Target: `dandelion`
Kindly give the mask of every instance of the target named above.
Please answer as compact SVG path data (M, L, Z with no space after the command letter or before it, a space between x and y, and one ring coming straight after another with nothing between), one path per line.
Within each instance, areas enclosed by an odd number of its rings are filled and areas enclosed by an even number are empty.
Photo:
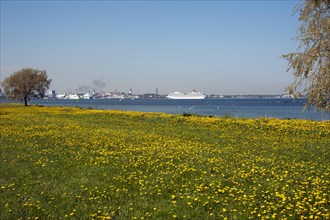
M302 219L326 219L330 218L328 207L329 202L330 166L327 154L330 150L330 121L319 122L300 120L256 119L231 119L195 117L182 117L177 115L80 109L62 107L32 108L24 109L7 105L0 109L1 151L0 157L2 164L1 174L4 178L1 184L0 200L6 209L6 219L32 219L37 216L41 219L67 218L96 219L161 219L165 216L180 219L192 219L197 216L220 219L230 218L243 219L291 219L298 216Z

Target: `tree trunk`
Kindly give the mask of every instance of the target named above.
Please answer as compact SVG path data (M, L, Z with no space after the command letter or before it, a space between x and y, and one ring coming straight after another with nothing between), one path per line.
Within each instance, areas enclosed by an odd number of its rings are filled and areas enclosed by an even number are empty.
M24 97L24 101L26 107L27 105L27 97Z

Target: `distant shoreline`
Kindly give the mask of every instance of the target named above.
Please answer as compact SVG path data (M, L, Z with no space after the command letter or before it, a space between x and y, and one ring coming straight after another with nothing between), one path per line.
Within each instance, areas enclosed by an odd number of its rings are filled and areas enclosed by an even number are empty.
M330 113L323 112L312 109L304 109L304 105L307 99L301 98L297 99L287 98L211 98L200 100L184 100L162 99L155 99L149 98L147 99L122 99L93 99L87 100L81 99L77 100L59 99L30 100L28 104L43 106L59 106L78 107L84 109L113 110L119 110L141 112L159 112L180 115L187 114L214 117L256 118L262 118L295 119L302 119L322 121L326 120L330 120ZM2 99L0 103L23 103L18 101L10 101Z

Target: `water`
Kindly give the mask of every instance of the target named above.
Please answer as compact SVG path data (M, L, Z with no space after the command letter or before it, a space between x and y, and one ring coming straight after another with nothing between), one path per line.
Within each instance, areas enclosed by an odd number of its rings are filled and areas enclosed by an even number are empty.
M88 108L110 110L108 109L121 110L126 110L144 112L163 112L173 114L180 114L187 113L210 116L225 116L249 118L257 118L261 117L270 118L291 118L315 120L330 120L330 113L321 112L311 109L303 110L303 106L307 99L276 99L272 98L266 99L247 99L215 99L193 100L182 100L160 99L137 99L133 100L129 99L120 100L116 99L66 100L57 99L39 100L32 100L28 103L49 106L75 106L83 108Z

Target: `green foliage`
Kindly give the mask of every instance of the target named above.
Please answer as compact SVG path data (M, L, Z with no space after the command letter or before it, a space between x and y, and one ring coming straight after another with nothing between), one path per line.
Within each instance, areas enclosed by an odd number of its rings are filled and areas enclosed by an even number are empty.
M5 79L1 84L4 90L5 95L8 99L15 100L24 100L26 106L28 98L39 97L43 97L45 93L46 89L48 89L52 79L49 79L45 71L29 68L25 68L13 73L13 74Z
M290 53L282 56L289 61L288 70L292 70L296 80L286 89L296 96L301 96L301 94L306 94L308 101L306 107L314 106L318 109L328 112L330 112L330 0L307 0L305 1L299 1L295 11L300 13L299 20L301 21L301 25L299 28L299 34L297 38L300 42L297 52Z

